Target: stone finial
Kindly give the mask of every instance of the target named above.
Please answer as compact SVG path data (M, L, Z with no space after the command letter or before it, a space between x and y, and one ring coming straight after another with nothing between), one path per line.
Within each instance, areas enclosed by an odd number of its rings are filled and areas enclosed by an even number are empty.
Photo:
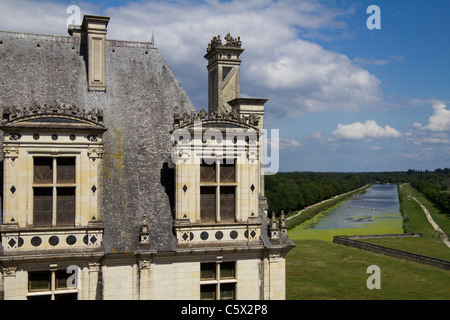
M277 243L279 240L279 231L275 217L275 212L272 212L271 225L270 223L269 231L269 235L272 242Z
M237 37L237 39L233 38L230 34L229 32L224 39L226 40L226 42L225 46L230 46L240 48L242 44L241 39L240 41L240 36Z
M281 211L280 222L280 229L282 234L286 235L287 233L287 229L285 217L284 210Z
M11 111L9 107L8 106L4 106L3 109L2 123L8 122L10 117Z
M149 231L147 223L146 217L144 214L143 220L141 224L139 236L139 240L141 244L148 244L149 242Z
M222 40L220 35L214 36L208 46L207 50L208 52L214 49L222 47L228 47L241 48L242 44L242 42L239 35L237 38L232 37L230 33L229 33L223 38L227 41L223 45Z

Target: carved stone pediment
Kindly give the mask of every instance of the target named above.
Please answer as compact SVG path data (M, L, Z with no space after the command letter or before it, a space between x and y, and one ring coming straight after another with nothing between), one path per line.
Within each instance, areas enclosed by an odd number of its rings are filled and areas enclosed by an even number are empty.
M2 129L20 128L49 128L62 129L66 128L75 129L93 129L106 131L103 118L103 111L100 109L94 109L88 110L78 107L74 104L68 105L58 103L55 100L51 105L45 104L41 105L34 102L30 107L4 106L2 115L1 126Z

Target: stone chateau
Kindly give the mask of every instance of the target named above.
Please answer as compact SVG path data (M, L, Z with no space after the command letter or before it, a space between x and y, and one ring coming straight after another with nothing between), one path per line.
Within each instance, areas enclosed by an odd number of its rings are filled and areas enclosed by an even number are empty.
M283 217L279 223L268 216L264 190L263 160L264 105L267 99L240 98L240 57L244 50L240 38L214 36L206 51L209 98L208 109L196 109L153 43L107 40L108 17L84 16L82 25L69 25L68 37L0 31L0 91L2 155L2 201L0 227L0 300L71 299L85 300L106 299L146 300L151 299L285 299L285 256L294 245L287 237Z

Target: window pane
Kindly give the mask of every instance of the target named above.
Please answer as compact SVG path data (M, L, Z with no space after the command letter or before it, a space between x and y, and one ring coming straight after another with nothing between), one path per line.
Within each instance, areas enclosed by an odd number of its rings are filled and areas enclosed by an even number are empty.
M28 273L29 281L29 291L41 291L50 290L51 273L49 272L30 272Z
M235 182L235 164L229 164L223 163L225 164L221 164L220 169L220 182L228 183L233 182Z
M222 187L224 186L220 187L220 214L221 220L230 220L228 221L234 220L235 216L235 187Z
M63 158L58 158L57 161L57 182L60 183L75 183L75 158L72 158L67 157Z
M67 279L73 274L71 273L67 273L66 270L59 270L57 271L56 272L56 289L67 289Z
M216 278L216 264L214 263L201 263L201 280L215 280Z
M223 300L231 300L235 299L235 284L233 283L229 283L231 284L221 284L220 287L220 299Z
M214 222L216 217L216 193L215 195L216 188L214 187L201 187L200 190L201 192L200 197L201 221L204 222Z
M53 170L52 172L53 164L53 159L51 158L47 158L38 157L34 158L34 182L37 183L52 183L53 177Z
M75 188L57 188L57 226L74 226L75 222Z
M203 300L215 300L216 298L216 285L214 284L210 284L208 285L201 285L200 288L200 299Z
M216 182L216 166L215 162L211 164L206 164L203 159L203 161L200 168L200 181L203 182Z
M33 218L33 226L51 226L52 222L52 188L34 188L34 195Z
M220 278L223 279L228 279L235 278L235 262L224 262L220 264Z

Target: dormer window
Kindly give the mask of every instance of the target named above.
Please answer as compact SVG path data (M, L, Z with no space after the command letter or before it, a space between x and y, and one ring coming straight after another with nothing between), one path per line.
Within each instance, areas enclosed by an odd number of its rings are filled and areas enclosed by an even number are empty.
M200 200L201 222L235 221L235 196L237 184L235 182L235 163L220 163L218 160L211 164L207 161L203 160L200 169Z
M261 167L258 161L258 150L261 139L256 139L256 135L261 133L248 118L242 117L235 112L226 113L214 112L208 115L203 109L197 114L189 115L185 113L181 118L178 112L174 114L174 130L173 134L174 148L172 154L172 159L175 164L175 180L176 190L175 220L174 224L179 246L196 246L233 245L244 243L248 245L256 245L260 244L261 221L258 217L259 213L260 177ZM185 138L180 140L180 135Z
M63 157L59 158L43 157L34 157L34 173L33 196L33 226L74 226L75 222L75 194L76 190L75 175L75 157Z
M55 102L51 105L39 105L35 103L28 107L4 107L0 128L4 133L3 145L5 173L3 187L10 191L4 199L2 222L9 227L1 232L3 251L24 250L83 250L88 247L92 250L102 250L103 225L99 208L99 195L101 191L100 174L102 166L103 142L103 134L106 130L103 121L103 114L101 110L90 110L81 109L74 105L66 106ZM21 138L8 139L12 136Z

